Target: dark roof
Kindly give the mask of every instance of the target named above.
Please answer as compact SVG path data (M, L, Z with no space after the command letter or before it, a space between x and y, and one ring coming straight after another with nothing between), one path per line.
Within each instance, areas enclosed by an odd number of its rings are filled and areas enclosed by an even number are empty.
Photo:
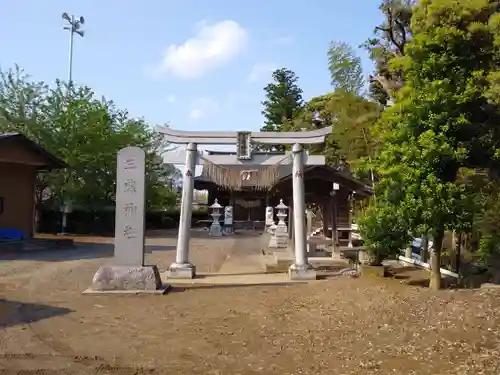
M235 155L238 153L235 151L226 151L210 150L206 150L206 152L210 155ZM286 155L282 152L278 151L253 151L252 154L255 155Z
M9 141L17 142L22 145L46 159L47 163L45 166L38 168L41 169L61 169L70 167L66 163L49 152L39 145L22 134L18 133L0 133L0 142L11 142Z

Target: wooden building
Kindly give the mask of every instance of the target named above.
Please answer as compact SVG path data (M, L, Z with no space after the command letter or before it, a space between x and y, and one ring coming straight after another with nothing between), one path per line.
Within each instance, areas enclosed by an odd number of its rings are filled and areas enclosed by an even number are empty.
M0 135L0 229L13 229L22 233L25 238L31 237L33 233L35 212L35 186L37 172L65 168L66 164L23 135L16 133L5 133Z
M350 213L351 199L364 199L372 194L371 188L347 173L328 166L306 166L303 173L305 186L305 193L306 205L320 207L323 214L325 230L330 225L341 227L350 225ZM233 218L235 223L254 222L265 223L265 207L270 206L277 206L281 198L292 211L292 165L279 165L278 170L279 177L277 182L269 191L257 190L252 186L244 186L238 191L232 191L216 184L205 175L195 177L194 182L195 190L208 190L208 204L212 204L217 197L221 206L233 206ZM224 155L235 154L231 152L223 152L209 151L209 155ZM255 155L261 154L270 155L286 155L282 153L264 152L256 152ZM230 169L248 169L248 166L231 166ZM334 184L338 185L338 190L333 191Z

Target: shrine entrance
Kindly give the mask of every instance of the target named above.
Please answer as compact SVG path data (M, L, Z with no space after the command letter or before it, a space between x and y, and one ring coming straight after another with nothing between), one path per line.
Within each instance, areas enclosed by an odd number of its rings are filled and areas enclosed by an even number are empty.
M166 159L167 164L185 164L181 204L176 260L169 268L169 278L192 278L196 276L195 266L189 262L189 249L194 183L194 174L196 165L205 165L204 172L208 178L218 185L231 189L240 189L251 186L257 190L269 190L279 180L279 167L291 164L293 192L293 224L295 259L289 270L289 278L294 279L316 279L316 273L308 262L307 255L305 212L305 199L303 174L305 165L325 165L325 157L320 155L308 155L303 149L303 145L324 143L325 137L332 132L332 126L312 131L295 132L215 132L181 131L165 127L158 127L157 131L162 134L168 143L186 145L185 152ZM197 145L237 145L236 155L203 155L197 150ZM292 145L291 152L279 155L253 154L252 149L255 144L274 145Z

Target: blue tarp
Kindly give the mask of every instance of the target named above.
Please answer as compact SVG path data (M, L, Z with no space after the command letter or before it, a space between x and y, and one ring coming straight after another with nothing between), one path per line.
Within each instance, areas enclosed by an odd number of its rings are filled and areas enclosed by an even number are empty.
M21 240L25 238L24 234L20 230L7 228L0 228L0 239L15 240Z

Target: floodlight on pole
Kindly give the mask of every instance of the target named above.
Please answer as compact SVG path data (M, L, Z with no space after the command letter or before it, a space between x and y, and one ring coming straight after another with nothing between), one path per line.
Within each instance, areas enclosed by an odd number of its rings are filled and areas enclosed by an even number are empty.
M84 31L80 29L84 22L84 18L75 19L74 15L69 16L65 11L62 15L62 19L67 23L63 28L69 31L70 36L69 45L69 68L68 75L69 73L68 90L68 99L71 92L72 80L72 74L73 52L73 37L75 33L82 37L84 36ZM66 234L67 218L68 213L70 209L71 202L65 201L62 210L62 232L59 234Z
M74 15L69 16L65 11L62 15L62 19L66 21L67 25L63 28L69 31L70 35L69 48L69 83L71 86L72 80L72 74L73 52L73 37L75 33L84 38L84 31L80 27L86 22L82 16L76 19Z

